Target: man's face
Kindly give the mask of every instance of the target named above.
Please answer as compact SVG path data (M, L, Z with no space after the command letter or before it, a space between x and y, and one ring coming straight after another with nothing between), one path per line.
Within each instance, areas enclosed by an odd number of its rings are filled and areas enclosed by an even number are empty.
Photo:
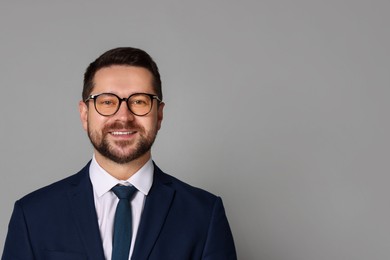
M142 158L146 160L150 158L150 149L161 126L164 104L162 103L158 106L157 100L153 100L153 105L150 113L144 116L137 116L131 113L127 107L126 102L122 102L119 109L114 115L108 116L103 116L98 113L94 106L94 100L89 100L86 105L82 100L79 104L80 115L83 125L95 149L95 154L120 164L128 163L134 160ZM98 70L93 78L94 86L91 94L113 93L122 98L126 98L135 93L145 93L156 94L153 85L153 76L147 69L139 67L115 65Z

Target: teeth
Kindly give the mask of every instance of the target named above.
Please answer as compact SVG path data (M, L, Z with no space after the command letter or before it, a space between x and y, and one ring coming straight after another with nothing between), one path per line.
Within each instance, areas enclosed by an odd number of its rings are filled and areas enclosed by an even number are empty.
M111 134L116 135L127 135L135 133L133 132L129 132L131 131L126 132L122 132L116 131L115 132L111 132Z

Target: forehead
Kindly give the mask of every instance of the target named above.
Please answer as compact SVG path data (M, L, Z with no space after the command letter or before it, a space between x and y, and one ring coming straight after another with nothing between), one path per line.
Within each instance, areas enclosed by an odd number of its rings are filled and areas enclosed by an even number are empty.
M94 84L93 92L96 93L109 92L119 94L130 94L138 92L154 93L153 82L153 76L150 71L142 67L130 66L115 65L113 66L107 67L100 69L96 72L93 80Z

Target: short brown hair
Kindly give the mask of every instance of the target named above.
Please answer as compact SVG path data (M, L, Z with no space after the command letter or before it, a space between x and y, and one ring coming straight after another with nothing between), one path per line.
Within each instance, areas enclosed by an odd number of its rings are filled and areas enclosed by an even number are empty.
M124 65L140 67L144 68L151 72L153 76L153 86L155 90L158 97L162 100L161 78L159 72L157 65L148 53L140 49L129 47L121 47L112 49L104 53L88 66L84 75L84 83L83 87L82 96L83 100L86 100L91 93L94 86L93 80L95 75L98 70L107 67L114 65Z

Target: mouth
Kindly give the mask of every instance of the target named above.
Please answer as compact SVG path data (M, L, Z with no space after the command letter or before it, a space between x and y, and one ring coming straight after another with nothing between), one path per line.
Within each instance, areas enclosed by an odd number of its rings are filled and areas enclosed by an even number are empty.
M131 135L136 133L136 131L113 131L108 133L112 134L110 135L118 136Z
M110 131L108 132L111 137L118 140L129 140L135 138L137 131L121 130L116 130L114 131Z

